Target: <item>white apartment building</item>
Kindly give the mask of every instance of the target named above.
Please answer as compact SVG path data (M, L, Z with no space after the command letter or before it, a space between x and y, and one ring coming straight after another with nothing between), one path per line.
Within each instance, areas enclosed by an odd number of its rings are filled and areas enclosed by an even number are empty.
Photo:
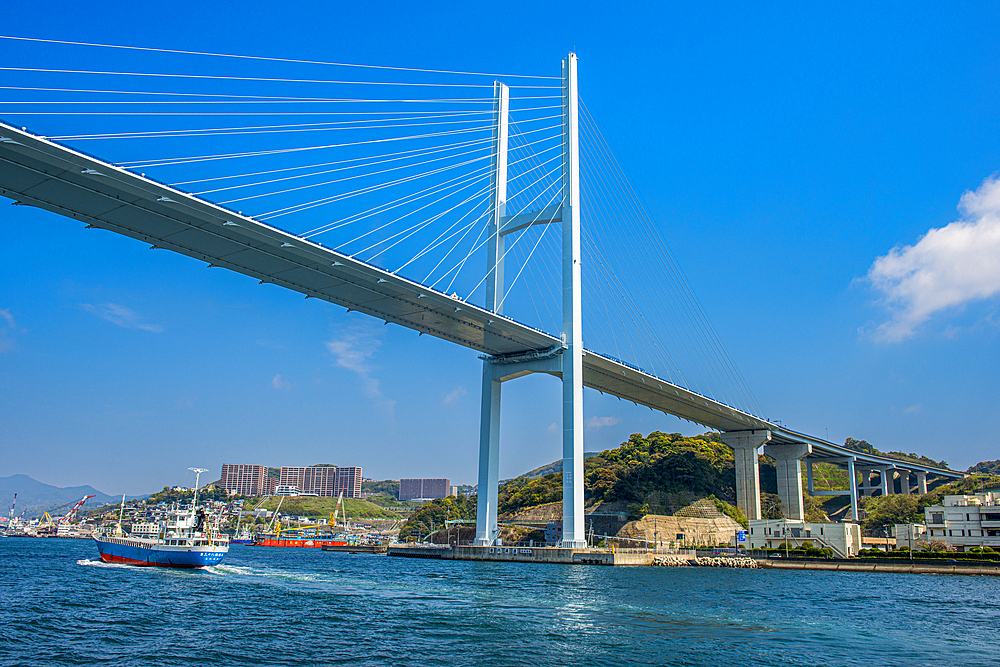
M1000 491L990 491L971 495L949 495L944 497L942 505L925 507L925 519L928 539L941 539L963 551L975 546L988 546L994 549L1000 549Z
M855 556L861 548L861 530L859 524L849 523L812 523L790 519L770 520L749 520L748 541L748 548L753 549L778 548L783 542L787 542L789 548L799 548L808 540L816 548L831 548L836 556L842 558Z

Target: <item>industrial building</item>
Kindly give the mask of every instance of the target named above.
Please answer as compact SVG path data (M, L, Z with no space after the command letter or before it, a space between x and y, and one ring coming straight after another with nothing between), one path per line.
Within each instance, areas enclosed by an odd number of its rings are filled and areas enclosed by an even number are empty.
M450 495L452 488L449 478L412 478L410 479L401 479L399 489L399 500L426 500L444 498Z

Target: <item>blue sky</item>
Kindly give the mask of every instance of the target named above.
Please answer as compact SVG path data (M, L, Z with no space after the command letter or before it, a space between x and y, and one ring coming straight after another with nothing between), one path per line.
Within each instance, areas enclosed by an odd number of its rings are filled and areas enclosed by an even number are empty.
M408 2L333 5L243 3L238 20L226 9L179 1L166 10L113 2L92 5L10 1L2 9L4 35L454 70L558 75L560 61L570 49L579 53L584 96L765 416L838 443L851 436L888 449L920 452L962 468L998 454L998 296L1000 289L1000 184L998 11L989 4L802 7L798 3L759 8L632 3L627 9L586 2L574 6L509 3L497 11L458 3L427 9ZM165 484L189 483L188 465L219 471L222 463L361 465L367 477L448 476L455 482L476 482L481 363L474 352L232 274L40 211L0 207L0 397L0 475L22 473L59 486L90 484L106 492L146 493ZM501 476L511 476L560 457L560 388L554 379L534 376L504 385ZM700 428L587 391L587 450L600 450L654 429L697 433ZM47 137L71 131L72 120L49 117L21 121ZM142 70L159 62L134 53L120 58L118 67ZM24 53L24 45L0 40L0 61L11 62ZM45 67L68 67L67 51L52 48ZM0 101L0 118L16 116Z

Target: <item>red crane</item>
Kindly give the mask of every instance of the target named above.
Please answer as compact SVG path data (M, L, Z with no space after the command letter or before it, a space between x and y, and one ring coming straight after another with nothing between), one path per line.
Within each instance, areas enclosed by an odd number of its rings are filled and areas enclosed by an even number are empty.
M67 514L56 521L57 526L74 519L80 507L82 507L88 499L96 497L95 495L87 495L76 503L68 512Z

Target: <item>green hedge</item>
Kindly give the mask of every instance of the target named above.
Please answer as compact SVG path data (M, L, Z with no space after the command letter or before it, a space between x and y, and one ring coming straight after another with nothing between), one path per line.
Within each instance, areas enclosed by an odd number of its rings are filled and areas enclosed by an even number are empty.
M1000 561L1000 554L994 553L950 552L934 552L917 550L913 552L913 559L927 559L977 561ZM901 559L910 560L910 551L892 551L886 552L879 550L866 549L859 552L858 556L865 558Z

